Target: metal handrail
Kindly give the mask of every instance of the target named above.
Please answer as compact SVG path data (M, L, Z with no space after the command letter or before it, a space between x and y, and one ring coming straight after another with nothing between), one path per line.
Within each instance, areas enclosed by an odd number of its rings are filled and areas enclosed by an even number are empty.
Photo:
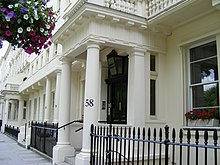
M74 120L72 121L57 128L54 128L42 126L32 125L32 127L40 128L44 129L53 130L58 130L65 127L74 123L78 123L76 122L81 123L83 123L83 120ZM80 130L83 128L79 129ZM77 132L78 132L78 131L77 130Z
M76 120L72 121L57 128L57 130L61 129L62 128L72 124L75 123L80 122L78 123L83 123L83 120Z

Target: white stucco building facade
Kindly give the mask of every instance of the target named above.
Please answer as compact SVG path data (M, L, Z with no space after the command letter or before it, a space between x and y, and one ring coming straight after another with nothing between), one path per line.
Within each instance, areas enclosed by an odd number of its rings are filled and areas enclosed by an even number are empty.
M122 0L117 1L105 0L58 0L51 2L58 13L58 20L53 36L53 45L38 56L33 55L29 56L20 50L9 50L0 62L1 72L1 87L0 116L3 121L2 132L4 132L4 124L9 124L20 128L30 121L39 121L58 122L60 127L74 120L83 119L83 124L74 124L59 130L57 143L53 150L53 164L64 162L66 156L73 156L75 165L89 165L90 147L90 124L105 125L111 124L128 127L163 127L167 124L171 127L180 128L188 126L184 114L192 109L211 108L219 108L219 94L220 33L220 2L216 0L140 0L136 1ZM205 85L212 85L216 88L216 102L210 105L204 104L203 90ZM74 131L83 126L83 130L78 132ZM212 75L211 80L203 81Z

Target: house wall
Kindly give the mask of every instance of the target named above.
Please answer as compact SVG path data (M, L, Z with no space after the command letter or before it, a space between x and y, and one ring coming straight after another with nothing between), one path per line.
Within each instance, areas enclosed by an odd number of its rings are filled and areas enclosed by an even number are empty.
M166 72L165 76L167 92L168 92L166 104L166 115L167 123L171 126L180 127L185 125L185 120L184 113L189 110L187 105L186 88L185 90L187 84L184 80L184 72L185 74L184 65L184 56L187 55L186 46L190 44L194 44L198 42L206 41L211 38L215 39L216 37L218 43L220 42L219 37L220 29L219 31L220 24L219 17L219 13L220 12L216 11L199 18L181 26L172 31L172 35L167 38L167 53L166 58L164 62L166 63L166 68L164 68ZM218 56L220 55L218 49ZM175 120L172 119L175 117Z

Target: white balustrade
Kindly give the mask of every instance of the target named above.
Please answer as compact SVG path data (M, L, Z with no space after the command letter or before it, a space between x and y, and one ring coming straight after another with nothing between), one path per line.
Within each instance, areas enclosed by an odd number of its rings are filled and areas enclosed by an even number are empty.
M18 84L14 84L8 83L6 86L5 90L18 91L19 87L19 85Z
M147 18L152 17L168 9L169 8L174 6L181 2L186 1L184 0L146 0L146 8Z
M122 11L128 13L135 14L137 10L137 1L133 0L104 0L105 7L111 8L117 10Z

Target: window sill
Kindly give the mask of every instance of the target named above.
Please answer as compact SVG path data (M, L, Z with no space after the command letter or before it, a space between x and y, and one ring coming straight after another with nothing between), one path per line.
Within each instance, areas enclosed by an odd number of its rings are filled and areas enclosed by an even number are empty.
M183 130L194 130L205 131L203 130L214 131L215 130L220 131L220 127L213 127L209 126L208 128L208 126L204 127L200 126L202 127L198 126L183 126Z

